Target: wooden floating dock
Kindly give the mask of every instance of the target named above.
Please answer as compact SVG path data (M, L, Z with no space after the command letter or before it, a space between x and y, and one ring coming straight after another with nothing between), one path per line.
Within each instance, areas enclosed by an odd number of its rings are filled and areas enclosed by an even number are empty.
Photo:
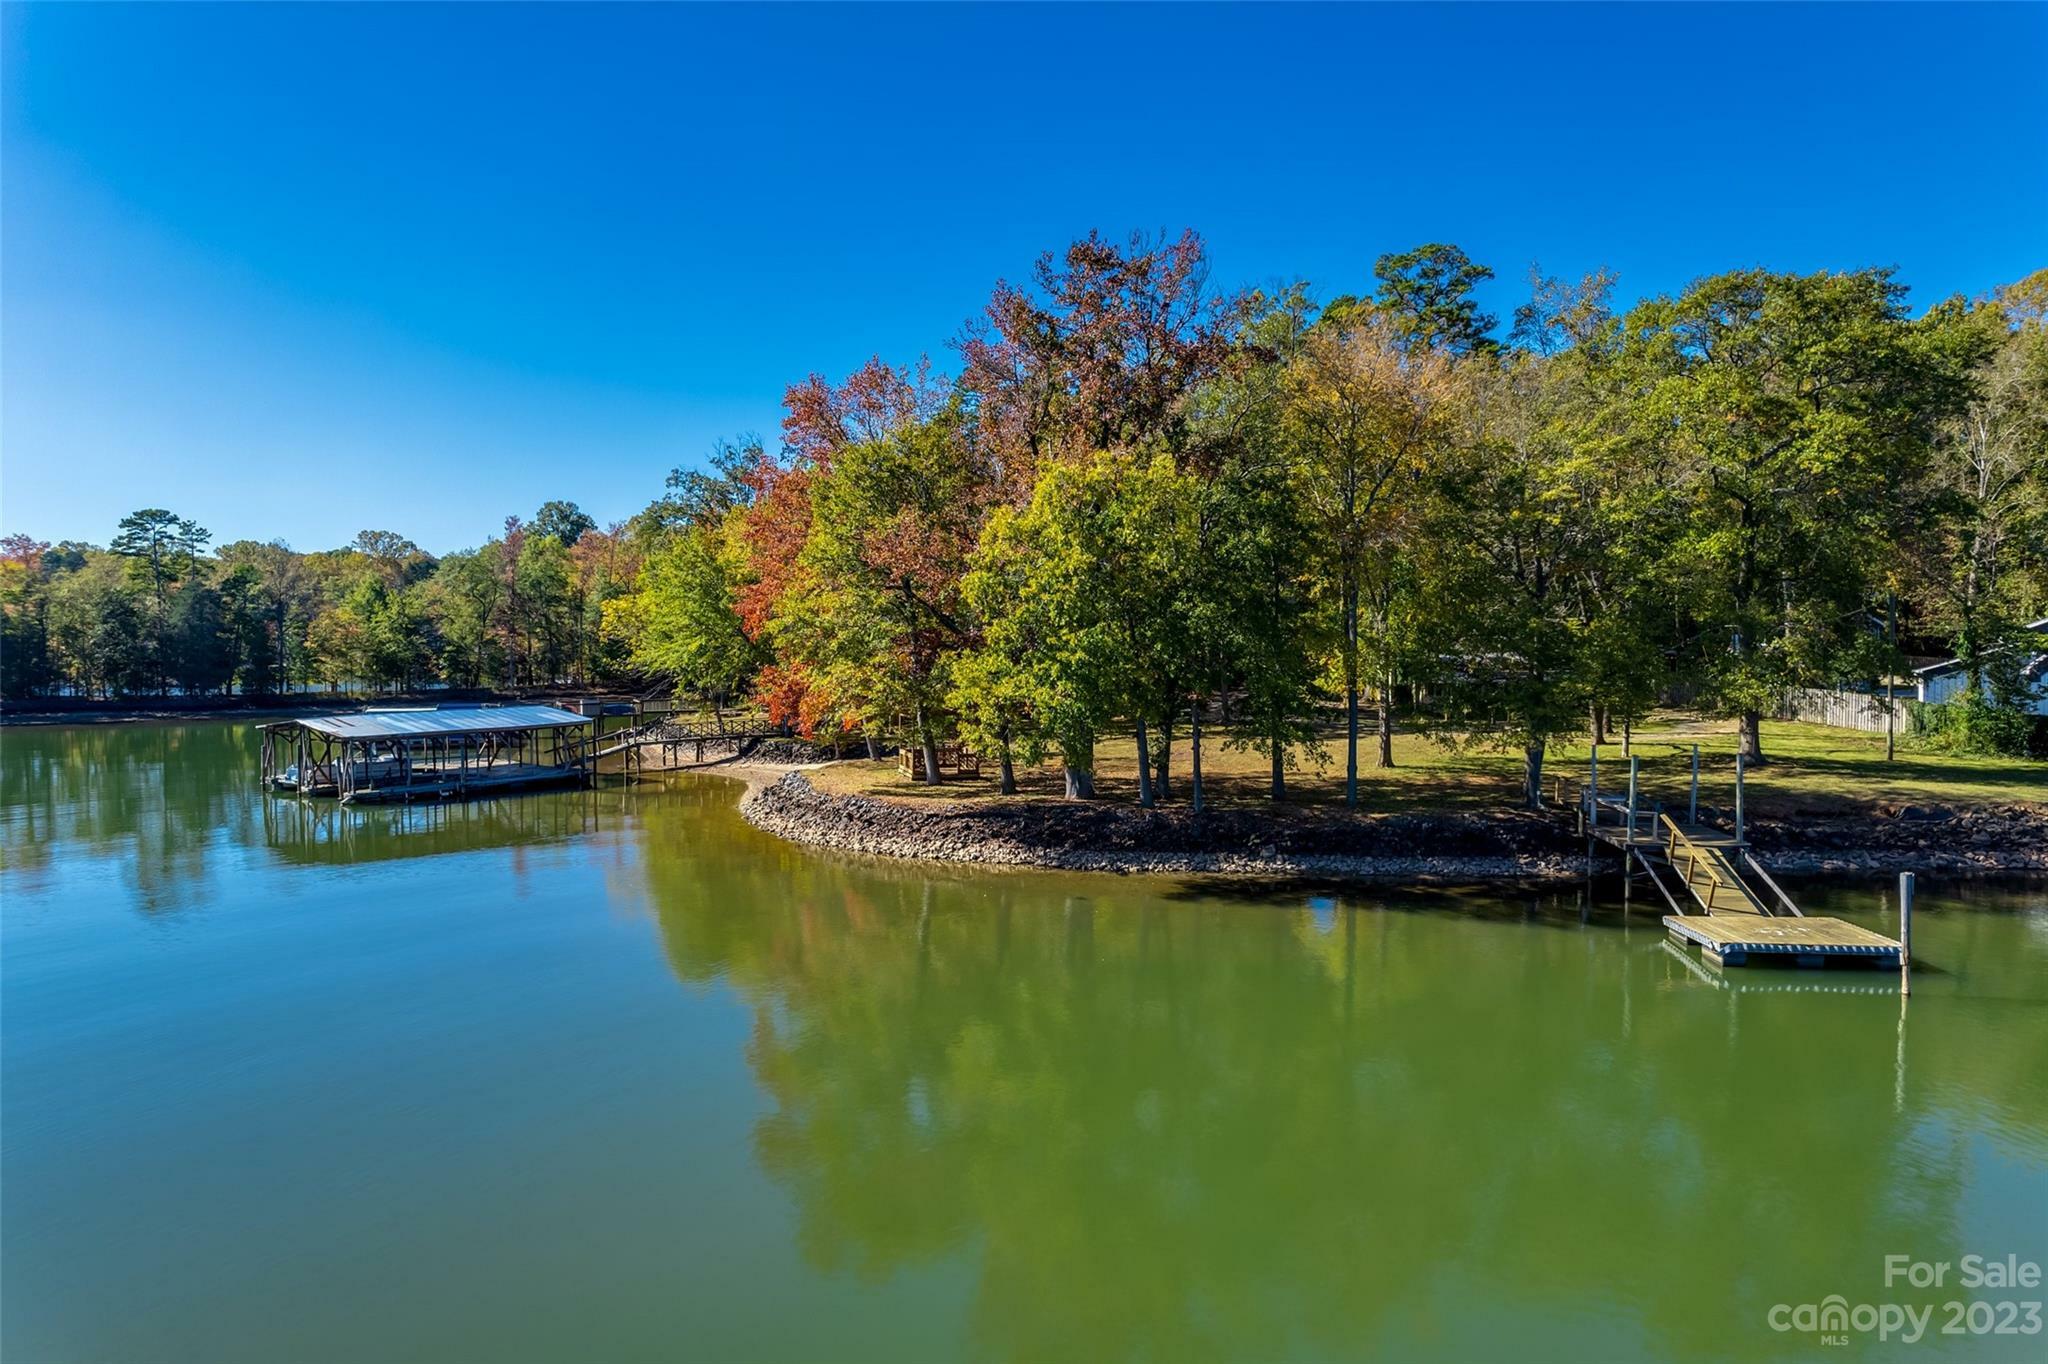
M1830 958L1852 958L1860 964L1899 968L1899 942L1832 917L1773 918L1756 915L1716 914L1712 915L1666 915L1663 921L1674 942L1699 947L1703 956L1721 966L1744 966L1752 955L1788 959L1801 966L1816 967L1827 965Z
M1639 804L1632 768L1628 799L1602 795L1590 784L1577 799L1581 829L1590 839L1621 851L1629 875L1650 879L1673 912L1662 918L1672 944L1698 948L1703 959L1723 968L1768 962L1815 968L1836 964L1901 969L1903 943L1837 918L1807 916L1750 853L1741 833L1739 794L1736 835L1691 822L1681 824L1659 809ZM1683 898L1665 884L1668 875L1681 883Z

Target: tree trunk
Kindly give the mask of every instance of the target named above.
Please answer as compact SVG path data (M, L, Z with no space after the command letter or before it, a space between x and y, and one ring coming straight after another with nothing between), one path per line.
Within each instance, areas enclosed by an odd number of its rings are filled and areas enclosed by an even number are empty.
M1347 735L1346 743L1347 755L1345 794L1345 805L1353 807L1357 806L1358 691L1355 679L1347 678L1346 693Z
M918 736L925 766L924 784L934 786L941 784L935 735L928 721L924 710L921 705L917 712Z
M1203 787L1201 769L1201 701L1197 698L1190 706L1191 725L1190 730L1191 748L1190 778L1192 811L1199 815L1203 809Z
M1395 766L1393 751L1392 699L1393 683L1391 672L1381 679L1381 693L1377 720L1378 766L1382 768L1391 768Z
M1155 799L1162 801L1170 800L1170 764L1173 730L1170 717L1159 726L1153 753L1154 772L1153 781Z
M872 732L864 731L863 736L867 758L871 761L878 760L880 756L876 742Z
M1092 739L1084 745L1075 745L1076 751L1062 750L1066 798L1075 800L1092 799L1095 793L1093 775L1093 743Z
M1136 717L1137 771L1141 807L1150 809L1155 806L1154 788L1151 780L1149 738L1146 722L1142 714Z
M1886 723L1886 761L1891 762L1896 760L1897 700L1892 681L1897 671L1898 647L1897 614L1897 595L1895 591L1887 594L1887 655L1883 683L1885 695Z
M1760 729L1761 713L1755 710L1744 711L1739 718L1739 751L1749 767L1761 766L1767 761L1761 747Z
M1525 747L1524 796L1527 809L1538 810L1542 808L1541 789L1541 777L1546 745L1543 741L1538 741Z
M1348 588L1345 606L1345 627L1346 649L1345 670L1347 738L1346 743L1347 764L1346 769L1345 804L1350 807L1357 806L1358 692L1357 663L1357 608L1355 588Z
M1016 793L1016 787L1012 752L1008 738L1004 735L999 744L999 794L1012 795Z
M1590 716L1591 730L1591 742L1596 746L1607 742L1607 711L1602 705L1596 703L1591 706Z
M1623 755L1629 757L1632 753L1632 719L1624 716L1623 725Z
M1276 736L1272 739L1270 799L1276 803L1284 802L1286 798L1284 767L1284 741Z

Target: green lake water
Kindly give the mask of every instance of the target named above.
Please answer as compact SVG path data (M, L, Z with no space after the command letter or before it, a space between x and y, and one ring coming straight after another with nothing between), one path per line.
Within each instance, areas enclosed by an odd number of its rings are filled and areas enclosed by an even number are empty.
M2048 1259L2048 892L1923 880L1910 1004L1884 975L1711 970L1667 948L1655 909L1612 888L1457 893L958 871L814 855L749 829L725 779L354 812L259 795L249 727L203 723L6 729L0 742L0 1353L9 1364L372 1364L377 1361L1627 1359L2048 1357L2048 1337L1929 1330L1916 1344L1771 1329L1776 1304L2041 1300L2045 1291L1886 1288L1883 1257ZM1809 907L1895 932L1884 882L1793 887Z

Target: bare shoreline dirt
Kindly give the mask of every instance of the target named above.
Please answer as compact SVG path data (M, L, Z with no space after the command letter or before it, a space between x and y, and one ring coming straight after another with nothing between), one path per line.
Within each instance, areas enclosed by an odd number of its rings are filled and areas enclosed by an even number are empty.
M826 764L771 761L751 756L673 770L742 779L741 813L753 826L799 844L864 855L953 863L1140 874L1204 874L1404 881L1563 880L1586 875L1586 844L1560 818L1519 810L1466 813L1355 815L1336 810L1221 806L1196 817L1184 808L1148 810L1128 806L1044 800L917 803L820 791L804 774ZM1910 806L1863 816L1751 821L1748 831L1757 859L1776 872L1869 874L1908 870L1957 875L2048 876L2048 806L1961 808Z

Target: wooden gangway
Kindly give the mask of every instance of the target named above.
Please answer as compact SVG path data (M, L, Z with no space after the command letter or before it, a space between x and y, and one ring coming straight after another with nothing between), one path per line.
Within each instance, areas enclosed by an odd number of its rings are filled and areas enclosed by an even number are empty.
M706 744L732 742L743 751L766 739L791 737L793 731L789 726L772 724L761 718L738 718L730 725L722 714L708 719L679 719L670 715L592 737L593 749L587 756L589 762L622 755L630 762L640 758L647 748L675 750L686 745L694 747L696 761L704 761Z
M1590 841L1620 850L1631 877L1642 875L1654 885L1672 912L1662 920L1674 945L1697 947L1704 958L1719 966L1747 965L1752 957L1816 968L1837 962L1898 968L1904 948L1898 941L1837 918L1806 915L1753 855L1738 823L1735 834L1693 821L1678 821L1656 804L1644 802L1632 774L1627 798L1601 795L1593 783L1575 792L1579 827ZM1676 893L1666 880L1678 882Z

